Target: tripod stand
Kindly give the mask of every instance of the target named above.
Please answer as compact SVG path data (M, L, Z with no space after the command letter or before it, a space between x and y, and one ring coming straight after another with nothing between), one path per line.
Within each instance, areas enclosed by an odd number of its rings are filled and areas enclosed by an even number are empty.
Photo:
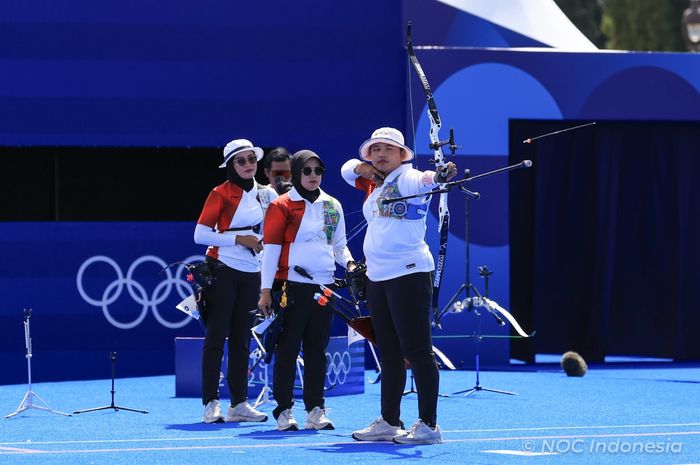
M410 389L403 392L403 396L410 394L419 392L415 389L414 382L414 377L412 369L411 370L410 378L411 382L410 385Z
M18 407L15 411L5 416L6 419L11 418L28 409L37 409L64 416L71 416L70 414L64 413L53 409L37 395L32 390L31 366L32 350L30 331L30 321L32 309L24 309L24 329L26 353L28 376L28 389Z
M472 286L478 297L465 299L467 307L471 308L476 318L476 331L474 335L475 345L475 367L476 381L474 387L470 389L455 392L454 394L463 394L468 396L479 391L485 391L510 395L516 395L516 393L507 391L483 387L480 383L480 352L479 354L480 343L483 338L481 331L481 314L479 307L490 308L484 303L484 299L479 295L477 290ZM480 274L485 280L485 295L488 299L488 278L492 273L486 266L482 266L478 268ZM505 324L496 313L492 313L501 326Z
M489 307L485 305L481 296L470 281L470 252L469 231L470 199L480 199L480 194L467 189L464 185L460 184L459 188L467 197L465 201L465 283L461 284L457 291L439 313L435 323L439 328L440 324L440 317L453 307L460 312L464 307L473 312L476 318L475 347L475 359L476 385L471 389L455 392L454 394L464 393L466 397L480 390L512 395L516 393L481 387L480 382L480 356L479 351L480 343L483 338L481 331L481 313L477 307L483 307L490 311ZM520 164L514 165L496 170L469 178L469 170L465 170L465 177L467 181L505 171L517 168L530 166L526 161ZM479 266L479 275L485 278L485 296L488 297L488 280L492 272L485 266ZM462 301L456 302L463 290L467 297ZM499 316L491 312L501 326L505 324ZM473 298L470 297L473 290L478 297Z
M486 266L479 266L479 273L485 280L485 300L472 284L463 285L458 292L448 304L452 305L462 289L467 289L467 298L460 302L454 303L454 307L460 310L465 307L474 313L476 320L476 330L474 334L475 346L475 366L476 382L473 388L456 392L453 394L463 394L467 396L479 391L486 391L510 395L514 395L517 393L483 387L480 383L480 344L483 337L481 333L481 312L478 308L486 308L496 319L501 326L505 325L502 319L496 314L491 311L487 303L488 295L488 280L490 275L493 274ZM469 293L470 288L476 293L476 297L470 298Z
M111 380L111 404L107 406L100 407L82 410L74 411L73 414L76 414L92 412L103 410L113 409L115 411L123 410L146 414L148 411L140 410L118 406L116 406L114 401L115 393L115 367L117 355L116 352L110 352L111 368L112 379Z

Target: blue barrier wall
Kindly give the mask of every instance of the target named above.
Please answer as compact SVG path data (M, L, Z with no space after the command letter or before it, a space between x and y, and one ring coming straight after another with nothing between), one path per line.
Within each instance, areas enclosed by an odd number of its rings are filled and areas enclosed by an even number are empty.
M171 283L159 288L158 266L204 252L191 242L196 210L187 224L148 223L175 216L160 214L159 204L168 203L169 212L186 191L202 206L207 190L224 179L201 186L192 176L203 172L167 162L171 153L200 147L209 156L234 138L245 137L264 147L284 145L293 151L308 147L321 155L332 173L378 125L401 125L404 116L405 90L400 0L373 2L366 0L339 5L315 0L250 2L211 0L196 2L127 1L115 4L76 0L56 3L43 0L30 3L10 2L3 5L0 32L0 141L5 169L0 171L0 222L0 271L2 282L0 361L4 362L0 384L26 380L21 309L32 306L35 380L109 377L109 351L118 351L118 375L173 373L173 336L200 335L195 323L178 327L182 319L172 308L183 288ZM87 300L78 292L75 279L81 265L94 256L105 256L89 266L104 277L85 283ZM92 164L68 150L53 151L54 147L88 148L99 158L101 148L112 153L109 163ZM15 218L121 220L109 223L7 223ZM143 288L118 285L118 269L125 275L134 264ZM154 217L133 214L133 203L149 203ZM325 189L334 194L353 190L331 179ZM147 151L174 147L160 164ZM118 147L134 148L120 159ZM210 156L201 161L217 171ZM150 158L146 166L138 160L142 153ZM124 224L123 218L148 222ZM122 327L136 321L140 323L129 330ZM175 189L177 196L167 196L167 189ZM107 195L108 189L128 191ZM99 185L99 196L91 190Z
M221 146L235 137L248 137L262 146L286 145L295 149L312 148L330 156L355 153L358 145L376 126L388 121L398 125L403 121L405 89L400 0L344 2L341 8L336 3L315 0L248 2L205 0L198 2L164 2L157 0L96 3L88 0L63 0L59 7L51 0L3 3L0 36L0 107L0 145L197 146Z
M411 144L411 122L417 121L418 168L427 169L427 118L415 77L411 89L416 104L409 110L401 1L343 3L313 1L231 2L220 0L164 5L156 1L130 1L112 5L79 0L60 3L45 1L4 5L0 41L0 105L0 146L148 147L201 147L212 151L234 137L246 136L263 146L285 145L291 149L311 148L321 154L333 174L377 126L392 125L402 128ZM201 335L197 324L184 322L172 307L185 288L161 283L158 267L204 252L192 243L193 221L182 223L155 222L27 223L7 222L0 204L0 273L2 281L0 360L5 368L0 375L0 384L26 380L21 309L32 306L36 380L109 377L109 351L118 351L118 376L173 373L173 337ZM425 50L416 50L432 85L445 128L454 127L460 149L456 163L474 174L507 164L510 119L557 120L699 120L700 59L697 55L664 53L576 53L482 49ZM472 282L483 287L475 267L486 264L495 272L490 283L491 296L508 309L510 290L507 176L473 184L483 197L471 203L470 242ZM453 217L447 266L440 301L442 307L465 280L464 197L452 194L450 204ZM456 44L463 15L446 25L447 35L436 35L431 10L443 14L445 5L426 1L427 10L413 16L415 45ZM327 175L323 187L344 203L349 229L359 222L360 195L335 176ZM462 313L445 316L443 336L473 333L473 316ZM42 188L31 165L19 171L0 174L4 186L25 182L34 190ZM172 172L166 162L148 172L155 178L186 180L191 171L181 167ZM97 274L84 284L86 299L79 292L77 277L82 265L97 256L87 269ZM467 363L471 341L465 338L446 355ZM117 284L133 265L142 287ZM428 226L428 240L436 251L435 201ZM21 202L14 189L3 193L5 201ZM356 257L361 257L361 238L349 244ZM60 191L47 187L49 209ZM500 45L527 45L512 35ZM498 346L499 364L507 355L507 344ZM110 175L110 167L91 173L96 178ZM88 190L77 202L95 202ZM122 327L136 321L140 323L130 330ZM138 160L127 161L138 171Z
M182 266L162 270L168 264L200 256L204 250L191 242L194 223L0 223L0 254L2 261L0 276L3 286L0 320L3 336L0 342L0 383L17 383L26 380L25 346L22 308L33 308L30 324L33 350L32 367L35 381L110 377L109 351L117 351L117 376L133 376L155 374L170 374L174 372L173 341L175 336L199 336L204 333L194 320L175 309L175 305L188 295L189 287L183 279Z

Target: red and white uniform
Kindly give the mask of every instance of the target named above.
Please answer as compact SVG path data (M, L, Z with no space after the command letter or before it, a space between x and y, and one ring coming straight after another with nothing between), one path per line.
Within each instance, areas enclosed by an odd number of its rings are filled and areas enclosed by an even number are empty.
M313 277L315 282L323 284L330 284L334 282L335 263L340 264L344 269L352 257L347 247L344 217L340 202L321 190L319 197L312 203L300 196L295 188L272 201L266 214L264 232L264 242L265 252L262 265L261 288L272 288L273 279L287 280L303 283L313 283L294 271L294 266L301 266Z
M343 164L341 174L347 183L363 191L368 195L363 205L363 214L368 224L363 246L367 267L367 277L373 281L383 281L417 272L429 272L434 270L434 260L425 241L427 211L430 198L421 197L394 203L384 204L381 200L428 192L439 186L434 181L435 172L415 170L410 164L403 164L387 175L381 187L377 187L357 175L353 170L362 161L354 159Z
M194 238L195 243L209 246L206 252L207 256L219 260L231 268L245 272L260 272L260 261L250 248L235 243L237 235L255 235L258 239L262 239L263 222L267 205L278 196L274 190L266 186L259 186L256 182L251 190L247 192L239 186L227 181L214 188L209 194L199 218L195 229ZM225 231L231 228L245 228L254 226L258 228L235 231Z

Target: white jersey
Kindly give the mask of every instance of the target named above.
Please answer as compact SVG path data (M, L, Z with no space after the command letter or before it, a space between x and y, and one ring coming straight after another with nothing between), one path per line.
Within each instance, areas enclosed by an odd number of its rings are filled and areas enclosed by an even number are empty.
M261 257L248 248L236 243L236 235L252 235L261 240L265 213L270 203L277 195L271 188L254 183L253 188L249 191L245 191L240 187L227 181L213 189L209 194L197 223L194 236L195 243L209 246L205 255L217 259L234 269L246 272L259 272Z
M305 199L294 188L274 200L270 205L265 219L264 240L265 254L263 260L261 280L263 289L272 287L274 279L305 283L315 282L328 285L333 283L336 263L345 268L352 257L347 247L344 216L342 207L339 201L321 190L318 198L312 203ZM295 271L294 266L300 266L314 278L313 282Z
M434 261L425 239L427 216L430 197L422 197L384 204L383 200L428 192L438 186L433 180L434 172L430 171L423 172L412 168L411 165L401 165L386 177L382 186L372 189L363 206L363 213L368 224L363 247L366 260L368 278L373 281L383 281L417 272L429 272L434 270ZM356 186L358 177L353 170L360 160L351 160L342 167L343 178L350 184Z

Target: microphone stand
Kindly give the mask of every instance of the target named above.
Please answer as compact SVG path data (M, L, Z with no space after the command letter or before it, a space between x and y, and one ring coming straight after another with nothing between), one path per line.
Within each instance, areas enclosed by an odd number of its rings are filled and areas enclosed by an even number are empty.
M32 390L31 364L32 352L32 348L30 332L30 321L32 309L24 309L24 329L26 353L28 377L28 389L18 407L15 411L5 416L6 420L15 416L28 409L37 409L64 416L71 416L70 414L64 413L53 409Z
M112 375L111 384L111 404L107 406L100 407L82 410L74 411L73 414L76 414L92 412L103 410L113 409L115 411L123 410L146 414L148 411L140 410L118 406L116 406L114 401L115 395L115 365L117 356L116 352L110 352L111 368Z

